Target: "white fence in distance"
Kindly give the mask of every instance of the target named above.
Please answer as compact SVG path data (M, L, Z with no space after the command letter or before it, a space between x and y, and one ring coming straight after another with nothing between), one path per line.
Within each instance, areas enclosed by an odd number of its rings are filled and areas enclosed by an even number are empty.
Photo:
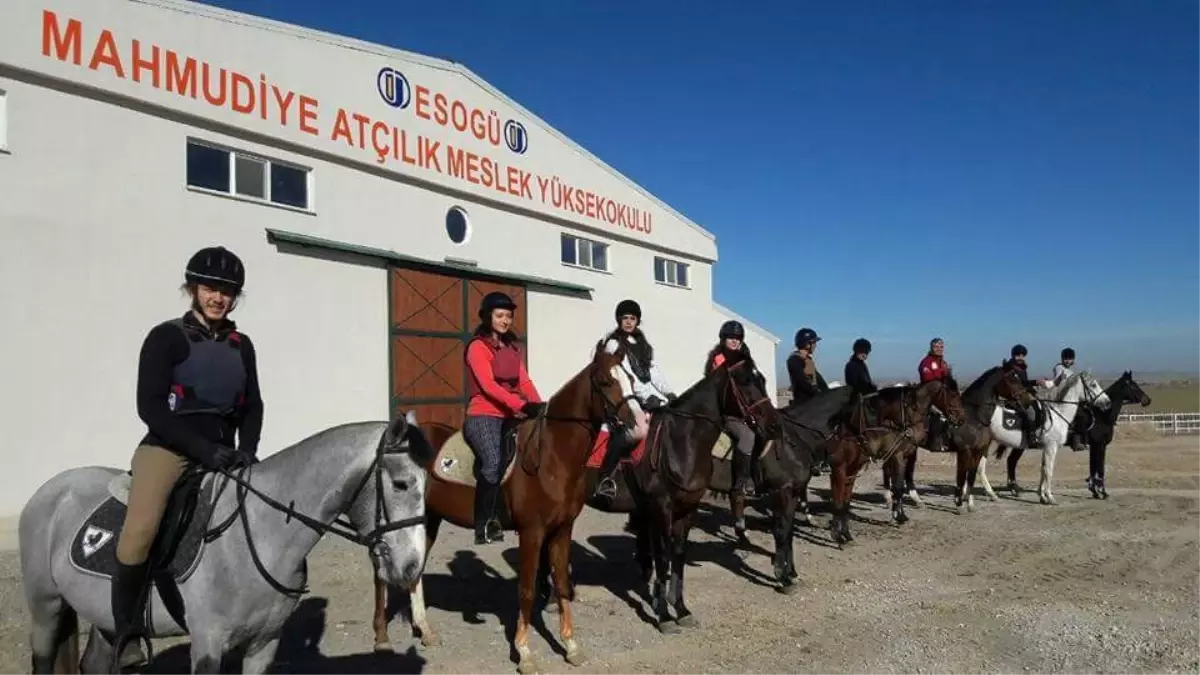
M1174 435L1187 434L1200 434L1200 412L1193 412L1189 413L1123 413L1118 418L1118 425L1126 424L1137 425L1150 425L1159 433Z

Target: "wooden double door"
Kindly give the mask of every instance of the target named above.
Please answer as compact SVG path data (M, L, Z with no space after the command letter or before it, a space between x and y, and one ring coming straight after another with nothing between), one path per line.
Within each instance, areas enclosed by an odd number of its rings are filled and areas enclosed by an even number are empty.
M469 374L465 364L465 348L479 322L476 312L483 297L492 291L503 291L519 305L513 328L521 338L525 360L528 367L526 290L523 286L465 277L443 272L391 267L389 274L391 397L392 414L414 409L420 421L434 421L460 428L465 418Z

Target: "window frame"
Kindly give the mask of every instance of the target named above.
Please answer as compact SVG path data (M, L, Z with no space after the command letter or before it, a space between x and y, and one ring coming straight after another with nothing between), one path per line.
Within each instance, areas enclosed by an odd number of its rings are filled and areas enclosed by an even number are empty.
M655 283L673 288L691 290L691 281L690 264L662 256L655 256L652 267L652 273ZM663 270L663 274L660 280L658 270L661 263ZM682 272L684 279L682 283L678 282Z
M187 147L195 145L226 153L229 167L229 183L226 191L192 184L185 168L185 187L189 191L239 200L301 213L315 214L315 185L313 168L292 162L273 158L262 154L238 149L226 145L188 136L185 145L185 157ZM273 169L278 165L304 173L306 206L302 207L278 201L272 200ZM237 167L239 158L258 163L263 166L263 197L238 192L237 180L238 174Z
M610 243L586 238L578 235L566 232L560 232L560 263L565 266L605 274L611 274L611 254L612 248ZM563 251L563 246L569 240L573 241L574 261L564 260ZM604 261L604 267L595 266L596 250L601 250ZM584 257L583 252L586 248L587 264L583 262Z

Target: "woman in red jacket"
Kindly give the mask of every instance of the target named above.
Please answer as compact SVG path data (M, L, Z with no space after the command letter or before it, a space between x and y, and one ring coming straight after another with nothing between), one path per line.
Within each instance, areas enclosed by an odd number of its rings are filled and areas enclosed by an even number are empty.
M476 487L474 514L476 544L503 541L502 527L496 517L498 500L503 498L499 484L504 467L502 440L506 421L538 416L544 405L524 366L517 336L512 329L517 304L503 292L492 292L484 297L478 312L480 323L466 348L465 359L470 375L468 383L470 396L463 431L464 438L475 454L479 473Z

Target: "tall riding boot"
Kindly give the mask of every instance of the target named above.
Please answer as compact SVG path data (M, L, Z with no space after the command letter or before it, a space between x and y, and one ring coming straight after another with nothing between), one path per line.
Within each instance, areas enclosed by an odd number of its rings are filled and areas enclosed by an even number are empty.
M114 637L112 643L112 658L111 670L115 673L120 672L119 663L126 644L146 638L146 628L143 621L148 582L148 562L131 565L126 565L118 561L111 585L111 599L114 622Z
M601 478L597 485L593 496L602 496L613 500L617 495L617 486L615 480L615 475L627 445L625 432L624 433L610 434L608 443L599 473Z
M751 464L751 457L743 454L735 449L732 459L733 464L734 480L732 488L733 491L739 491L743 494L749 496L753 496L753 487L750 474Z
M481 545L499 541L503 541L503 532L495 518L497 500L500 498L500 486L481 479L476 483L474 511L475 544Z

